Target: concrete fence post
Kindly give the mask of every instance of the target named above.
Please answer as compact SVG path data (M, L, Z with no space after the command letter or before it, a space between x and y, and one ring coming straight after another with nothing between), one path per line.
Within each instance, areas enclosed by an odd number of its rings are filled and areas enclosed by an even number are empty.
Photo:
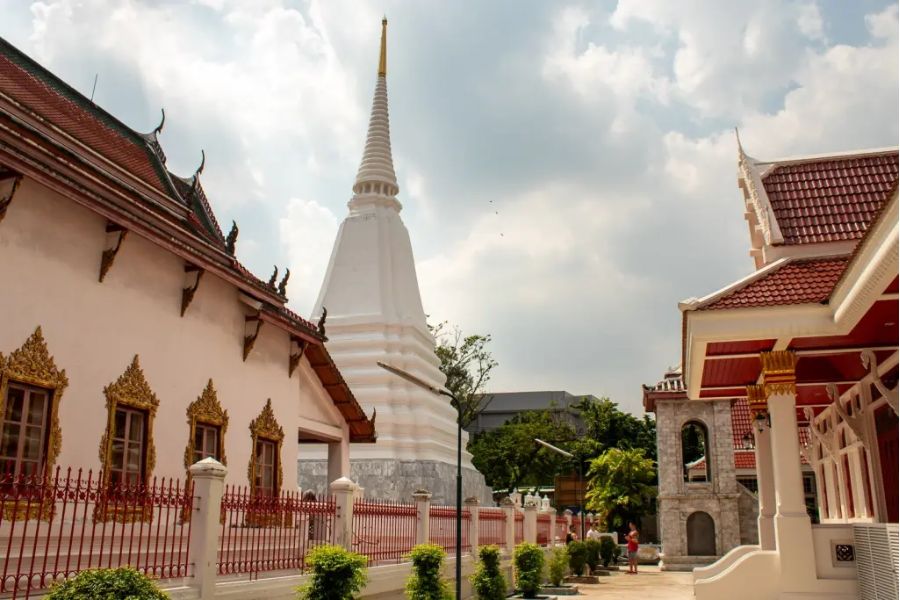
M537 514L538 510L536 504L532 502L527 503L524 507L524 532L524 542L537 543Z
M505 549L508 554L512 554L515 547L515 525L516 507L514 501L508 497L502 500L501 505L505 515Z
M194 576L190 584L197 589L199 600L210 600L214 598L217 573L218 536L221 526L220 522L221 504L224 492L224 480L228 469L213 458L206 458L192 465L189 469L190 475L194 485L195 509L191 517L192 521L188 563L194 563Z
M432 494L425 490L420 489L413 493L413 498L415 503L417 520L416 533L416 545L421 544L428 543L430 538L430 511Z
M329 484L330 490L335 499L336 506L334 543L348 550L352 550L352 532L353 508L358 489L355 483L346 477L341 477Z
M557 519L556 511L548 507L541 510L543 512L549 515L549 523L548 546L552 547L556 545L556 517Z
M473 556L477 556L478 552L480 530L479 517L479 500L475 497L466 498L464 503L470 514L468 536L470 548L470 552Z

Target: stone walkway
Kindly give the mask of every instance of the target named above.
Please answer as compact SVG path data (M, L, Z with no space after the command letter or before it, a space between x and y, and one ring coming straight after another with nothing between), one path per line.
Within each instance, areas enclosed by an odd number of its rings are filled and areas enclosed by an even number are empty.
M638 575L626 575L623 570L601 579L601 583L597 585L591 585L579 584L581 595L569 597L559 596L560 600L564 598L592 598L616 600L693 600L692 574L681 572L661 572L657 566L641 566Z

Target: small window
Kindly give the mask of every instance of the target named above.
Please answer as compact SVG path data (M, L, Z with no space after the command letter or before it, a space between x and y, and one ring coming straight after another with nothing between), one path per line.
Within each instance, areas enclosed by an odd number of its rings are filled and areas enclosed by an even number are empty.
M219 461L221 460L219 449L219 444L220 428L217 426L200 423L195 424L195 431L193 451L193 462L195 463L206 458L212 458Z
M116 410L115 417L114 432L111 449L109 471L109 480L111 484L140 485L144 483L145 462L146 415L144 411L119 406Z
M50 401L50 395L47 390L18 384L10 383L7 390L0 440L0 473L14 477L39 475L43 472L46 455Z
M254 487L257 495L266 496L270 496L276 493L276 481L275 477L276 469L276 446L275 442L264 439L257 439L256 444L256 463Z

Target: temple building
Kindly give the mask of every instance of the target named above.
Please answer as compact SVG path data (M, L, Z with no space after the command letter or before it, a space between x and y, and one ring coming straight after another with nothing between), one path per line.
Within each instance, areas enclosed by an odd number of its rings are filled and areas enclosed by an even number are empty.
M145 484L157 476L185 479L187 466L208 456L228 465L227 483L249 487L255 496L297 490L296 465L301 441L327 444L328 480L349 475L349 444L375 442L374 424L355 399L326 348L323 331L286 307L288 274L259 280L236 259L237 226L226 235L220 228L201 183L203 164L189 177L170 173L160 141L164 120L149 134L131 129L0 38L0 277L5 285L0 301L0 415L2 422L0 465L4 475L23 476L53 472L54 467L101 471L109 483Z
M694 569L696 599L733 599L818 598L841 599L897 597L898 531L898 155L897 148L764 161L749 157L739 145L739 185L743 193L755 272L703 298L681 302L684 388L690 403L746 398L751 418L758 491L758 544L737 546L709 567ZM819 523L814 523L807 510L803 476L804 459L814 469Z
M399 188L392 160L387 93L386 21L384 19L374 97L362 161L353 184L348 215L341 224L313 314L322 316L328 340L327 346L361 405L370 414L377 414L379 438L376 444L355 450L351 466L352 479L362 487L366 496L406 500L418 489L430 490L436 503L452 503L455 497L457 437L456 412L447 398L417 386L377 366L378 361L406 371L436 389L443 388L446 380L434 350L435 342L426 325L409 234L400 216ZM471 455L464 450L469 435L463 431L463 494L489 501L491 497L482 475L471 465ZM325 460L312 448L299 462L301 485L318 489L325 485Z

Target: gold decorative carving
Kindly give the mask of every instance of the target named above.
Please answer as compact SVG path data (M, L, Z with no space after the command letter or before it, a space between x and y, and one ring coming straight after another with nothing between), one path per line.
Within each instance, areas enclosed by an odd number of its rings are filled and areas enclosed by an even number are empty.
M796 386L795 382L791 381L789 382L782 382L766 383L764 386L767 397L778 395L797 395Z
M46 389L50 392L50 420L44 469L45 473L49 473L54 466L61 450L62 436L58 412L61 399L68 382L65 370L59 370L49 352L42 334L42 329L39 325L21 347L14 351L7 357L0 353L0 415L5 414L5 402L10 381L32 385Z
M777 376L795 378L795 373L798 357L793 351L772 351L760 353L760 358L762 365L762 371L764 376L767 380L773 376Z
M181 317L183 316L191 303L198 288L202 277L205 272L206 271L193 265L185 265L185 274L195 274L196 276L195 282L191 285L182 289Z
M155 468L156 456L153 433L153 424L159 401L147 382L139 361L139 356L135 355L130 365L115 382L106 386L103 391L106 398L107 416L107 426L99 445L99 455L105 480L104 485L108 480L108 475L111 465L112 439L114 435L116 408L121 405L145 411L147 415L144 478L142 484L147 485L150 474ZM95 519L101 521L111 519L124 522L145 521L153 517L151 512L135 510L120 510L114 511L109 507L98 505L95 511Z
M22 497L15 501L4 501L2 514L4 522L9 522L15 519L16 521L33 520L37 519L48 522L52 521L55 511L55 502L51 499L42 500L41 498L33 498L30 505L27 497Z
M184 465L187 470L193 464L194 442L197 423L211 425L219 428L218 444L219 460L223 465L227 465L224 440L229 421L228 413L219 403L212 379L210 379L201 395L192 403L188 407L186 412L190 435L184 456Z
M115 243L112 247L104 250L102 254L99 281L103 282L109 270L112 266L116 257L127 234L128 230L116 224L109 222L106 227L107 235L112 234L117 236Z
M245 317L245 326L255 321L256 325L255 329L252 334L245 334L243 348L243 360L246 361L254 346L262 325L262 321L258 315Z
M748 385L746 387L748 404L750 412L751 418L755 420L761 415L763 419L767 414L767 398L764 386L760 385Z
M284 432L276 420L272 406L271 399L267 399L265 406L259 415L251 422L249 427L252 439L250 459L248 466L248 476L252 495L256 494L255 484L256 462L256 447L258 438L276 443L275 467L276 491L281 489L283 477L281 455Z

